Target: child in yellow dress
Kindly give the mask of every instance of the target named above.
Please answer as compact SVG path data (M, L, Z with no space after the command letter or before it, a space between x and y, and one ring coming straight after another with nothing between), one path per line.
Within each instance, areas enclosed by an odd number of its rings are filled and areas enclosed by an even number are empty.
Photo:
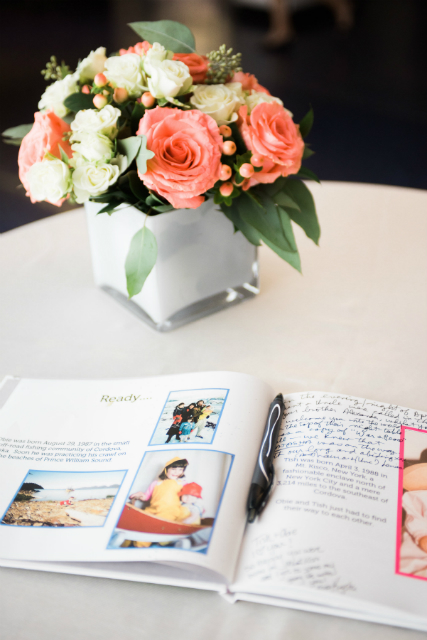
M185 470L189 463L186 459L183 459L176 456L167 463L160 474L157 480L151 483L145 492L136 492L130 495L130 500L135 500L150 501L149 506L144 509L145 512L162 519L174 522L182 522L191 515L191 511L185 506L181 504L180 495L182 484L179 480L184 477Z

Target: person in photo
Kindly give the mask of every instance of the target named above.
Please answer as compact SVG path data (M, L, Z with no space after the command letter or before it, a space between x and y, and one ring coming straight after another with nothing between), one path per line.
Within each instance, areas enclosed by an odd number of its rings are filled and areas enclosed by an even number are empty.
M182 435L182 441L186 442L190 440L191 434L195 429L196 428L192 417L188 417L188 421L181 423L180 428L179 435L183 434Z
M406 510L406 515L400 557L400 571L418 576L427 578L427 463L417 463L406 468L403 473L403 487L406 491L402 498L402 507Z
M180 493L182 486L182 479L185 475L185 471L189 463L187 460L177 456L168 461L156 480L151 483L145 492L139 491L132 494L129 497L131 501L138 500L145 502L149 501L149 505L144 509L145 513L167 520L174 522L182 522L191 515L190 509L182 504L180 500Z
M184 485L181 490L179 495L180 495L181 504L188 508L192 514L184 520L185 524L201 525L201 519L205 511L202 504L202 488L198 483L193 482Z
M193 418L194 414L195 404L191 402L188 406L184 407L184 408L181 415L182 415L182 422L187 422L190 417Z
M177 413L176 416L174 412L174 416L172 424L168 430L167 433L168 437L166 441L165 440L165 444L168 444L174 435L176 440L180 442L181 441L180 436L180 431L181 427L182 417L181 413Z
M207 421L213 410L210 405L205 405L207 406L204 406L199 418L197 425L197 432L196 437L203 439L202 433L206 426Z

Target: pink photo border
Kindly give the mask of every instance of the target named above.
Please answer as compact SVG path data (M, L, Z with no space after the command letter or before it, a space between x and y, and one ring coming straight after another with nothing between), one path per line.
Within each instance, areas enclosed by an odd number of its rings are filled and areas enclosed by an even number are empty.
M401 425L400 449L399 452L399 471L398 494L397 519L396 545L395 568L395 573L397 574L415 579L427 581L427 577L416 576L412 574L400 571L400 555L401 541L402 519L402 508L403 486L404 456L405 434L405 430L417 431L426 434L425 429L417 429L413 427L409 427L405 425Z

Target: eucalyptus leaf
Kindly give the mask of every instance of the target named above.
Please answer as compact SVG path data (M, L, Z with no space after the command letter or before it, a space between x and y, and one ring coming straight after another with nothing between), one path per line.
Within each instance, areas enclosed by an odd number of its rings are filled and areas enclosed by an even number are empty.
M302 137L305 138L309 133L312 127L314 119L314 113L312 107L308 112L303 118L299 124L300 132Z
M147 170L147 161L154 157L155 153L146 148L147 140L146 135L139 136L141 139L141 144L140 148L136 157L136 161L139 173L145 174Z
M3 143L14 146L18 146L19 147L21 145L22 139L18 138L4 138L3 141Z
M70 95L65 99L63 103L65 107L69 109L70 111L77 112L84 109L94 109L96 108L93 102L93 96L89 94L85 94L80 92L77 92Z
M174 209L173 205L159 205L161 206L157 206L153 207L153 210L159 213L163 213L172 211Z
M161 21L141 22L135 22L128 24L140 37L152 44L157 42L175 53L191 53L195 52L195 39L190 29L181 23L169 20L159 20Z
M287 212L291 219L303 229L308 237L318 244L320 236L320 227L317 216L313 198L309 190L304 183L298 180L288 180L286 187L286 191L292 199L296 201L300 208L300 212L293 209L287 209Z
M1 134L6 138L12 138L13 140L17 140L21 141L23 137L27 135L31 130L34 126L31 124L21 124L16 127L11 127L5 131ZM5 142L12 143L7 140L6 139Z
M135 103L131 116L131 126L132 132L136 134L137 129L138 131L140 121L144 115L145 113L145 108L142 104L138 103Z
M130 298L140 292L147 278L155 264L157 256L157 243L154 234L145 226L135 234L131 241L130 248L126 260L125 265L127 284L127 290Z
M142 141L142 136L133 136L123 139L117 141L117 146L119 153L126 156L127 160L127 165L129 168L131 164L136 157L140 149Z
M305 145L303 154L302 158L305 159L307 159L316 153L306 145Z

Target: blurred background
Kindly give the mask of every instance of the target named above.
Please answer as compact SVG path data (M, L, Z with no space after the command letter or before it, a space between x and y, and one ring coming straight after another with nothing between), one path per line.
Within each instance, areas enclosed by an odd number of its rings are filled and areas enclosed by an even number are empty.
M139 39L127 25L131 21L169 19L185 23L194 32L198 54L205 54L225 43L243 54L243 70L254 74L273 95L280 97L298 122L312 105L315 113L314 127L308 139L316 153L306 164L324 180L367 182L418 188L427 188L427 0L72 0L12 0L2 3L0 27L1 57L1 130L33 121L33 115L46 84L40 72L53 53L74 68L79 60L101 45L107 47L107 53L135 44ZM1 143L0 151L0 232L58 213L58 208L46 203L32 204L19 186L17 163L18 148Z

